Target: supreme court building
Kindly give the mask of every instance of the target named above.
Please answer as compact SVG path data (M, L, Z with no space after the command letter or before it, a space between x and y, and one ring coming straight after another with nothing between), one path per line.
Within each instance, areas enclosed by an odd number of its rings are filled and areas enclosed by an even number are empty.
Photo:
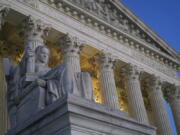
M180 79L177 74L180 70L180 55L165 42L124 5L118 0L0 0L0 135L99 135L173 135L173 132L166 106L165 100L170 104L178 134L180 134ZM50 105L41 107L37 106L33 108L33 104L38 104L42 101L41 96L42 92L32 95L29 91L11 105L7 101L10 95L13 101L14 93L9 92L8 85L17 86L13 84L7 84L7 79L6 74L10 76L8 62L14 66L22 62L27 49L27 45L31 44L34 48L42 45L47 47L50 51L48 66L53 70L57 66L67 62L73 73L82 73L86 72L90 75L93 92L93 99L90 100L91 92L88 85L89 79L83 79L83 74L79 82L79 88L85 91L82 95L72 93L65 98L63 96ZM33 70L33 59L25 61L29 68L25 72ZM27 114L32 111L37 113ZM19 80L15 79L18 84ZM49 88L44 88L45 91ZM37 100L38 102L31 102Z

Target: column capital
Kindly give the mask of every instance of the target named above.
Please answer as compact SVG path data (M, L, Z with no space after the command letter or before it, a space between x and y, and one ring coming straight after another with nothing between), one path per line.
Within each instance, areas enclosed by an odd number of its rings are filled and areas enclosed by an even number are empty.
M69 34L66 34L66 35L60 38L59 41L59 45L58 45L62 50L63 55L67 55L76 56L74 57L79 56L80 52L81 51L83 46L84 46L85 42L80 40L80 39L76 37Z
M166 94L167 98L169 101L180 100L180 86L170 85L166 88L165 92L165 96Z
M139 68L135 65L131 64L127 64L123 69L124 73L126 74L128 79L139 79L139 76L141 72L141 69Z
M22 28L21 30L23 31L21 31L25 37L25 40L31 41L34 40L43 40L44 37L48 35L48 33L50 30L51 25L45 23L39 19L36 19L31 16L27 16L23 21L22 24Z
M162 80L159 76L152 75L148 78L147 79L149 86L150 87L152 92L155 92L160 90L161 92Z
M115 62L115 57L114 57L109 53L101 53L96 56L96 61L99 65L101 70L112 70Z

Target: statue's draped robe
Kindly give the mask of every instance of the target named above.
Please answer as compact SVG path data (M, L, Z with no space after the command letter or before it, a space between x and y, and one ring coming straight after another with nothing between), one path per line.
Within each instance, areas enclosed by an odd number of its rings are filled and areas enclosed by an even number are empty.
M39 111L40 110L51 104L68 93L71 93L78 96L91 100L93 99L93 94L92 85L90 77L91 76L87 73L80 72L78 73L74 73L69 63L62 64L56 67L51 69L46 65L40 64L36 64L37 69L35 73L38 78L43 80L47 83L45 87L38 86L37 82L36 81L30 82L26 82L25 79L25 75L23 69L21 71L21 68L25 66L24 65L22 61L19 66L15 67L12 68L11 75L12 77L8 83L9 103L8 101L10 119L12 127L16 126L16 122L20 121L21 122L25 119L29 118L31 115L35 113L34 109L35 110ZM24 106L24 105L25 100L29 106L30 104L31 106L31 110L27 111L23 110L23 105L25 110L28 110L27 106ZM33 93L39 93L33 98L29 98L33 96ZM26 92L26 91L28 87L28 92ZM18 118L22 118L19 121ZM24 116L25 117L20 117L20 116ZM24 112L26 112L25 115ZM39 97L37 96L40 95Z
M46 81L46 98L46 103L47 105L52 103L61 97L69 92L69 93L73 93L78 94L77 84L73 73L71 67L66 64L62 64L52 69L43 76L41 77L40 78Z

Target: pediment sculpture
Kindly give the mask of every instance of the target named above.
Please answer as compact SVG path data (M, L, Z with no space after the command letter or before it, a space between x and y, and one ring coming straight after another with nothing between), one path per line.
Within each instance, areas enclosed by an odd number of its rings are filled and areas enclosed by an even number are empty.
M87 99L93 101L93 92L91 83L91 79L89 74L84 72L75 73L73 72L69 62L66 62L57 66L53 68L48 67L48 63L50 52L48 48L44 45L40 45L35 48L35 51L27 47L26 48L24 56L18 66L11 66L6 59L6 70L10 71L6 71L6 75L8 88L8 110L10 118L11 127L15 127L19 123L24 121L36 114L39 110L40 111L47 108L46 107L56 102L57 100L66 96L70 93ZM35 70L34 74L36 79L29 81L26 80L26 68L27 60L34 55L35 58ZM84 95L80 95L77 93L84 93Z
M87 10L93 14L106 21L114 26L127 32L130 30L129 24L127 19L125 19L123 15L119 13L119 12L116 8L115 9L112 5L108 0L68 0L78 5L79 6L80 6L86 10Z

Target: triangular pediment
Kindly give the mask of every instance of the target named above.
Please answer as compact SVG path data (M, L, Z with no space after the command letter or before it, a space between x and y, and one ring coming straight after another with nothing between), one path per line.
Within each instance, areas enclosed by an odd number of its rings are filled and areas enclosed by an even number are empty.
M65 2L70 2L81 8L82 8L89 13L95 16L107 23L129 35L143 42L151 48L152 48L170 57L179 61L179 54L174 50L156 34L135 15L125 6L120 2L117 0L62 0ZM56 3L60 2L55 0L55 4Z
M65 14L90 27L117 40L123 44L121 45L126 45L133 48L133 47L141 53L143 53L152 58L157 60L159 62L163 63L168 66L176 70L180 70L180 57L179 53L174 50L174 49L165 42L154 32L146 25L134 14L125 6L118 0L39 0L42 2L47 4Z

